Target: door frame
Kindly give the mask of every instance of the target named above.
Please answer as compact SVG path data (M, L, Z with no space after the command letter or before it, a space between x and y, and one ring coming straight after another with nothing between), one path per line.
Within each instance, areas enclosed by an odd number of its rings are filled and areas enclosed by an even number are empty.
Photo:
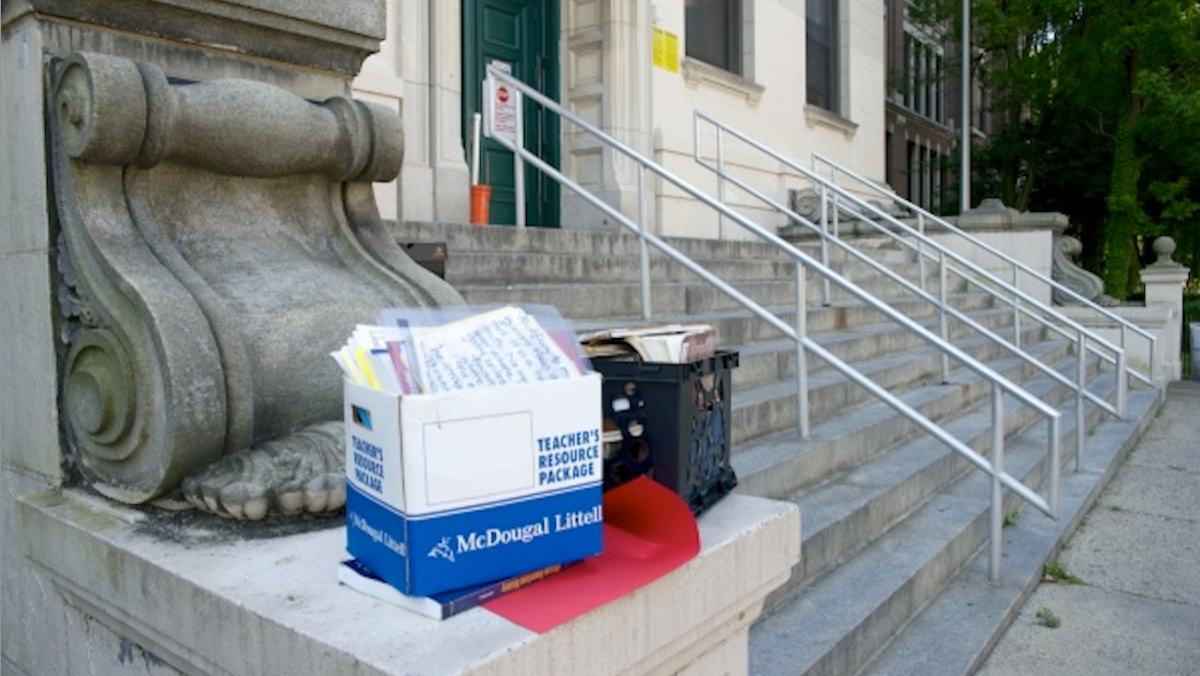
M522 4L535 13L526 18L520 48L522 52L541 51L532 55L534 63L522 63L514 75L528 82L531 75L540 76L541 83L530 82L549 98L558 102L561 81L559 52L560 0L508 0L515 4ZM485 74L484 58L479 20L481 7L490 0L463 0L461 17L462 37L462 76L463 90L461 116L463 149L472 148L473 113L482 111L481 83ZM561 227L561 185L526 162L525 171L525 195L527 222L530 226ZM539 104L526 100L524 113L526 148L535 148L538 155L552 166L561 167L562 145L559 116L546 113ZM482 148L491 152L509 153L496 142L484 139ZM529 35L531 23L537 27L537 35ZM490 220L496 223L494 211ZM536 45L530 45L530 40L536 40Z

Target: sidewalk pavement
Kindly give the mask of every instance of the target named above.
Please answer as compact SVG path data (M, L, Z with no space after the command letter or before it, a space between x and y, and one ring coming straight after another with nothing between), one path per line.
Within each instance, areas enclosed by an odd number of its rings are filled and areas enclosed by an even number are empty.
M1042 582L1033 593L976 676L1027 676L1046 673L1058 676L1200 676L1200 382L1174 382L1168 388L1165 401L1148 430L1059 556L1059 567L1081 580L1075 584Z

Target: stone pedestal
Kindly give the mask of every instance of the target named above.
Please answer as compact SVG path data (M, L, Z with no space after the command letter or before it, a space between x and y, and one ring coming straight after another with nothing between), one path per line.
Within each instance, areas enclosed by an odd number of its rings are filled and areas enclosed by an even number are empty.
M1179 372L1178 336L1174 340L1175 347L1174 357L1170 356L1169 348L1171 327L1178 333L1179 327L1179 317L1163 306L1118 305L1104 308L1155 337L1154 353L1152 357L1148 340L1128 330L1123 333L1119 324L1110 318L1098 314L1088 307L1076 305L1056 307L1061 314L1094 333L1115 346L1124 346L1128 366L1142 373L1149 374L1153 360L1155 387L1162 389L1171 379L1178 379L1178 375L1171 376L1173 362L1175 374Z
M1122 332L1116 323L1081 306L1066 306L1059 308L1062 313L1116 345L1125 347L1127 360L1136 369L1148 372L1152 362L1155 387L1162 389L1170 382L1182 378L1182 324L1183 320L1182 291L1189 277L1189 269L1170 260L1176 245L1168 236L1155 241L1153 247L1159 260L1140 271L1145 291L1145 305L1116 305L1106 309L1153 335L1155 339L1152 355L1148 341Z
M1051 212L1020 212L1003 204L999 199L983 199L978 207L956 217L947 217L947 221L971 235L995 251L1018 261L1047 279L1051 277L1053 243L1054 235L1066 228L1067 218L1062 214ZM1016 284L1018 288L1046 305L1050 305L1051 289L1049 285L1026 273L1014 273L1014 267L999 256L980 247L967 245L962 238L952 234L940 234L937 229L930 227L927 231L935 240L1006 282Z
M109 674L217 675L582 674L746 673L746 635L768 592L784 581L799 557L798 512L790 505L732 495L701 518L702 552L697 559L653 584L539 637L479 608L440 624L337 586L336 566L344 555L345 530L335 525L271 538L261 531L185 526L186 517L152 516L148 508L122 506L79 486L78 468L65 450L59 407L65 303L57 267L62 214L53 218L52 186L46 168L49 77L69 54L91 52L155 67L170 87L233 78L272 86L304 100L320 101L349 94L351 79L383 36L384 0L295 1L273 0L19 0L3 4L0 56L4 85L0 218L3 382L0 505L3 522L3 673L9 676ZM220 124L212 125L213 143L165 147L135 145L138 154L179 152L212 168L223 168ZM194 377L171 377L162 389L187 396ZM326 190L320 194L346 200L363 192ZM230 193L218 191L205 204L225 205ZM106 174L121 180L124 164L117 163ZM257 180L274 185L278 177L262 173ZM276 199L270 206L296 206L294 200ZM212 122L203 114L180 123ZM231 279L248 271L232 267Z
M1182 350L1186 348L1182 344L1183 300L1182 293L1189 277L1189 269L1170 259L1176 248L1175 241L1167 236L1154 241L1153 248L1159 260L1141 270L1141 278L1145 291L1145 303L1148 308L1159 308L1167 314L1167 323L1161 335L1157 349L1162 353L1159 363L1161 381L1164 383L1182 378Z
M344 553L345 531L342 527L268 539L246 539L199 527L173 528L168 520L114 504L80 490L32 494L19 502L16 516L25 524L17 545L35 571L36 587L59 606L61 635L42 639L56 646L18 674L148 673L217 676L345 676L570 674L579 676L621 674L747 674L747 634L768 593L786 580L799 555L799 515L794 505L739 495L728 496L698 519L702 548L697 558L649 585L539 636L480 607L438 622L338 585L335 570ZM8 624L5 636L21 633L22 625Z

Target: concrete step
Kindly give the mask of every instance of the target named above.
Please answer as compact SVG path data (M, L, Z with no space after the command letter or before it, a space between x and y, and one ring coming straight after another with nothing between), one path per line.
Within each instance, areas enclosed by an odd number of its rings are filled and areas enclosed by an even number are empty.
M462 224L416 222L388 222L399 243L445 243L448 251L501 252L578 255L584 253L596 256L637 256L640 251L640 242L636 236L620 231L532 228L520 228L501 226L480 227ZM778 254L774 246L759 241L739 240L715 240L684 238L665 238L668 244L690 257L697 258L748 260L770 258ZM816 247L806 244L799 247L806 252L816 251Z
M591 318L611 316L641 309L641 285L636 279L630 282L589 285L576 282L560 284L517 284L500 287L461 287L457 288L471 304L509 303L518 298L538 297L537 302L553 305L570 318ZM658 282L652 285L651 303L655 314L681 314L690 316L725 310L740 309L741 305L723 292L699 280L686 282ZM740 292L761 305L769 307L795 303L795 286L789 281L742 281L730 284Z
M514 303L523 298L538 297L539 302L555 306L568 318L587 319L640 312L642 307L640 275L636 272L606 281L585 276L571 276L563 280L540 277L538 273L512 269L507 276L492 277L490 283L479 285L455 283L449 272L447 278L470 304ZM655 315L682 313L692 315L743 308L741 304L727 294L686 271L687 279L657 279L651 283L651 306ZM794 306L797 292L791 277L738 279L725 276L724 280L735 290L763 306ZM892 280L876 277L856 283L860 289L876 297L901 299L916 298ZM835 284L830 286L829 303L814 283L809 289L812 304L824 305L860 304L857 296ZM710 264L714 272L740 265L732 260ZM576 259L581 268L605 266L603 261L588 262L584 259ZM948 290L954 295L967 290L964 282ZM596 289L603 288L603 297L597 297ZM520 282L502 282L511 278ZM974 294L986 299L985 294Z
M839 333L817 337L830 339L830 351L861 349L863 353L851 356L849 360L861 372L877 384L892 392L902 392L918 384L939 382L941 378L940 352L920 341L889 351L882 351L869 340L867 349L853 345L848 337ZM773 432L794 428L798 423L794 369L773 380L740 386L735 383L732 410L734 444ZM849 408L875 400L873 395L834 369L823 364L809 372L809 407L810 423L816 423L845 414ZM980 361L992 360L1004 354L1004 348L982 337L974 337L962 341L960 349ZM751 354L743 362L755 370L761 355ZM1014 381L1031 375L1030 369L1011 372ZM897 342L909 343L910 335L896 333L892 338ZM789 354L781 351L775 358L782 360L786 354L794 367L795 359L794 350ZM1049 344L1060 353L1068 348L1064 342ZM1032 329L1026 336L1032 341L1039 333ZM1043 348L1033 348L1035 354ZM742 369L740 363L734 374ZM952 369L959 366L951 362Z
M840 244L831 242L826 246L830 258L845 257L845 248L853 248L883 263L902 265L912 263L916 258L916 252L909 244L910 238L903 236L899 240L895 237L872 232L865 234L844 230L840 234ZM820 240L807 229L785 226L780 229L780 237L794 246L819 253L821 248Z
M640 266L636 261L584 256L543 256L527 254L471 254L451 256L445 263L445 279L474 303L505 302L514 288L545 285L554 287L603 286L606 290L624 286L623 292L637 299L638 305L630 309L640 311ZM762 304L795 303L794 265L772 261L698 260L700 264L739 292ZM657 258L651 260L652 310L661 312L657 298L663 287L686 286L692 312L738 307L735 302L681 265ZM845 270L855 264L833 268L853 280L856 286L870 294L881 297L907 297L911 294L894 280L882 277L873 270ZM832 282L826 292L819 276L811 272L806 277L809 302L820 304L858 300L858 296ZM949 294L967 291L967 284L960 280L948 289ZM499 293L500 300L490 296Z
M855 674L885 647L987 540L988 478L977 470L966 471L963 461L931 440L918 440L887 453L886 462L866 464L827 484L800 496L804 518L804 558L814 568L793 573L803 578L777 594L776 607L751 629L751 673L773 676L785 674ZM1045 471L1045 425L1037 423L1006 441L1006 469L1016 477L1038 486ZM986 402L951 425L970 425L973 416L983 438L990 438ZM1063 416L1062 438L1071 440L1075 423L1072 415ZM939 477L961 476L948 490L937 487ZM1059 386L1047 380L1034 388L1048 394ZM928 673L918 670L902 671L885 668L877 673ZM1097 385L1111 390L1113 379L1109 375ZM1016 500L1010 496L1005 511L1016 508ZM1074 448L1064 441L1064 452Z
M924 339L897 325L878 324L856 329L815 333L811 337L824 348L844 360L868 362L873 357L886 357L903 351L913 361L921 360L927 355L937 356ZM796 346L794 340L786 339L762 340L744 345L734 345L729 348L739 350L741 358L739 367L734 373L734 385L741 390L768 383L795 378ZM1006 336L1011 333L1008 314L1003 311L984 309L973 313L972 318L984 326ZM975 337L975 332L961 325L951 325L948 335L954 343ZM806 363L810 377L829 367L826 363L810 351L806 353ZM1036 326L1024 326L1023 340L1031 343L1039 341L1046 331ZM924 320L921 324L933 333L937 331L936 321ZM971 353L974 357L985 359L1000 352L993 350L985 353ZM887 387L899 383L891 379L876 380ZM926 368L919 377L931 377L934 372ZM933 366L940 375L940 363Z
M633 282L641 278L640 247L635 236L611 233L509 228L481 228L463 225L404 223L391 225L402 246L427 245L426 249L410 249L414 256L439 256L442 275L457 288L504 286L510 283L539 284ZM794 279L795 263L789 256L764 243L671 238L667 242L725 280L780 281ZM848 278L868 285L883 277L861 260L831 247L828 265ZM649 259L651 278L656 281L698 281L694 274L651 247ZM894 271L902 271L914 282L918 272L889 255L884 262ZM819 248L803 245L798 248L819 260ZM809 268L809 283L819 285L819 276ZM825 301L820 289L813 287L812 298ZM831 300L849 297L835 288ZM436 245L436 253L427 247Z
M1005 571L1001 583L984 583L979 551L987 539L988 479L964 460L834 370L808 356L812 435L801 441L796 430L795 345L779 331L714 290L683 267L651 251L653 323L706 322L718 328L721 346L739 351L740 365L732 374L732 462L739 479L738 492L795 501L802 508L804 553L789 583L769 597L770 610L751 632L751 674L969 674L1012 616L1046 558L1063 538L1060 525L1026 508L1017 526L1005 530ZM397 223L397 240L445 245L445 276L472 303L543 303L557 307L579 331L648 323L642 319L638 238L620 233ZM943 385L938 352L837 287L828 300L821 293L820 279L809 269L806 323L810 336L919 411L980 450L990 445L990 385L961 368ZM761 303L791 327L795 319L795 263L766 244L740 241L670 240L671 244ZM1068 389L956 321L950 331L960 349L1053 403L1070 398ZM831 246L828 265L929 329L937 326L936 308L851 254ZM1036 485L1045 473L1045 424L1032 424L1033 412L1009 402L1006 408L1006 468ZM1131 423L1112 422L1090 405L1086 424L1099 426L1089 438L1088 461L1110 468L1157 404L1153 392L1130 395ZM1012 314L983 293L970 293L959 283L950 301L981 324L1007 338ZM916 280L915 254L889 237L848 237L864 255ZM1021 333L1030 355L1074 378L1072 346L1026 324ZM1079 477L1066 471L1062 505L1080 515L1087 495L1099 492L1089 466ZM1073 450L1074 407L1067 404L1061 427L1064 464ZM1106 369L1090 386L1108 397L1113 376ZM820 242L804 237L798 247L820 261ZM1005 511L1020 507L1009 495Z
M605 285L575 282L560 284L498 284L486 287L458 287L468 303L476 305L519 303L535 303L553 306L581 332L600 328L645 325L641 310L641 288L638 282ZM723 293L700 282L688 283L657 283L652 288L653 317L648 323L694 322L723 323L718 327L722 343L742 344L769 337L778 338L782 334ZM879 312L855 300L840 300L829 304L809 303L808 330L813 333L887 321ZM795 291L789 281L741 284L739 290L790 325L794 323ZM927 300L911 298L890 298L888 304L910 317L932 316L938 310ZM993 299L981 293L955 293L948 299L951 304L965 311L994 305ZM887 294L893 287L881 283L875 292Z
M1077 472L1072 461L1067 462L1062 473L1059 519L1052 519L1028 507L1022 508L1012 525L1004 529L1002 570L999 580L989 580L986 549L975 555L948 583L943 591L898 635L884 651L861 672L861 676L970 676L980 667L1039 582L1046 563L1055 559L1141 436L1161 401L1156 392L1147 390L1130 393L1126 420L1105 419L1094 429L1088 439L1087 452Z
M519 280L523 284L556 284L585 282L589 284L635 283L640 281L641 265L639 256L598 256L585 251L566 254L542 254L527 252L460 252L450 251L446 261L446 280L456 287L474 288L492 285L497 280ZM709 259L699 261L712 273L732 283L740 281L772 281L792 283L796 266L782 259ZM650 275L654 283L697 281L696 274L659 254L649 258Z
M484 286L501 279L520 280L524 283L603 282L626 282L640 279L641 259L637 253L599 255L586 250L564 253L545 253L534 251L497 251L445 247L445 279L456 286ZM720 252L697 250L690 257L721 278L728 280L791 280L795 278L796 261L781 252L770 251L754 258L722 256ZM653 249L648 257L651 280L657 281L690 281L696 279L695 273ZM832 256L827 266L850 279L864 284L883 276L867 262L844 256ZM920 271L889 262L891 269L915 283ZM820 283L821 275L808 266L806 279L813 285ZM820 298L819 290L813 290L814 297ZM927 271L927 276L932 277L934 271Z
M787 498L800 506L805 515L803 544L811 546L787 585L776 593L776 599L785 599L834 567L868 545L894 523L960 477L975 469L968 461L940 443L932 443L926 435L917 435L820 485L801 489ZM981 455L989 457L992 437L990 398L986 385L978 395L964 402L963 410L942 425L945 430ZM1004 420L1006 436L1017 436L1031 424L1044 428L1043 418L1029 408L1011 409L1011 403ZM1060 386L1044 381L1038 385L1045 400L1060 400L1067 394ZM1044 431L1040 447L1045 450Z
M833 405L841 414L817 420L811 427L810 438L800 441L794 424L779 434L768 435L748 443L734 444L732 462L739 479L739 489L750 494L784 500L807 487L816 485L843 471L869 461L917 433L917 426L874 397L869 397L860 403L840 405L836 398ZM913 385L897 393L904 402L934 422L946 421L990 394L990 387L977 377L960 369L953 372L950 383L942 384L940 378ZM993 362L991 367L1012 380L1028 379L1034 368L1014 357ZM1034 355L1045 361L1061 360L1069 350L1062 341L1048 341L1030 349ZM885 359L861 369L869 377L891 367ZM736 412L739 394L735 391L733 404Z

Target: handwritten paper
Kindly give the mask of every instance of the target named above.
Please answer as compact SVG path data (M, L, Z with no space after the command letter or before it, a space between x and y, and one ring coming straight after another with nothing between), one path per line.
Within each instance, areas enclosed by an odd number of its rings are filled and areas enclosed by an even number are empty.
M424 392L432 393L567 378L581 374L576 364L541 326L536 319L518 308L509 306L431 328L413 328L411 338L412 353L416 364L415 371Z

